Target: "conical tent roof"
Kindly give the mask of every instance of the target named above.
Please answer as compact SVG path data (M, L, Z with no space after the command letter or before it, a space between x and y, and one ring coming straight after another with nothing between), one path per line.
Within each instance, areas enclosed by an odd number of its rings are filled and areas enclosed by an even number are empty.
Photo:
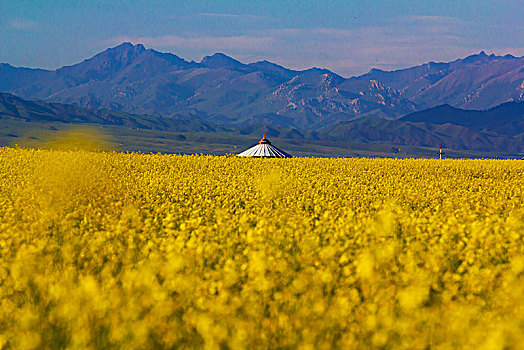
M270 141L266 138L264 133L264 137L258 142L258 144L248 149L243 152L238 154L237 156L242 157L277 157L281 158L292 157L292 156L272 145Z

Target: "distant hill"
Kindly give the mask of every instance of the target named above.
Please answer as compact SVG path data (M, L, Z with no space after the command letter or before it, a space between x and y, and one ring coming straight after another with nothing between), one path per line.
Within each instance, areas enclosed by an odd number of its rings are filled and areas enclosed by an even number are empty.
M411 122L419 122L442 125L443 124L452 124L466 127L470 129L482 131L483 130L493 132L510 136L514 136L524 132L524 102L508 102L484 111L458 109L446 104L418 112L410 114L400 119L400 121Z
M471 150L491 152L524 152L524 102L509 102L484 111L465 110L443 105L410 114L397 120L385 120L373 117L365 117L352 121L341 123L327 130L325 134L331 139L344 140L351 140L355 142L387 142L400 145L431 147L436 147L440 144L447 148L458 150Z
M222 127L209 125L198 121L184 120L169 118L133 115L122 112L118 112L106 110L92 110L69 105L54 103L48 103L37 101L27 101L13 95L4 93L0 93L0 120L5 122L10 119L15 120L21 120L26 122L45 123L55 122L77 124L90 124L123 126L136 129L149 129L169 131L198 132L207 132L224 131L229 129Z

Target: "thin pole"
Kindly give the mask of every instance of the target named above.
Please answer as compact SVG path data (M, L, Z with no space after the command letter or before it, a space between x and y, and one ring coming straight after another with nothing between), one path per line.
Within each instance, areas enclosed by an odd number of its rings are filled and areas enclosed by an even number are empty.
M438 154L439 154L439 158L440 160L442 159L442 155L446 153L442 150L442 144L440 144L440 148Z

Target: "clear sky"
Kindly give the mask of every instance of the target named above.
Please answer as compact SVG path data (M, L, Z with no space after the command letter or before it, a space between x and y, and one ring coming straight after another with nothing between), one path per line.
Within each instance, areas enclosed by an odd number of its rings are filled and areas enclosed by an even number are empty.
M185 59L200 61L203 56L220 51L247 63L266 59L290 68L303 69L315 66L330 69L346 77L367 72L371 68L390 70L433 61L448 61L484 50L486 53L524 55L524 0L469 0L352 1L287 1L283 0L207 1L154 1L110 0L106 1L54 0L0 0L0 61L17 66L54 68L79 62L109 47L115 46L124 41L139 43L159 51L174 53Z

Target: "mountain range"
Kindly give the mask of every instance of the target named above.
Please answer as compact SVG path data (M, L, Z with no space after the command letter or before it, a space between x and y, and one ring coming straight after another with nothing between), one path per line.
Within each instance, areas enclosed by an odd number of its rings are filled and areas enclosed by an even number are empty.
M190 120L168 117L130 114L123 112L104 110L92 110L70 105L37 101L28 101L7 93L0 93L0 143L4 135L13 138L23 135L19 129L45 129L52 125L55 130L69 125L84 124L105 127L112 127L112 133L117 139L133 130L140 134L147 130L151 130L149 138L186 140L186 136L204 143L214 143L218 138L221 142L233 145L244 139L253 141L265 131L272 137L276 137L296 145L300 144L304 153L315 149L314 144L322 146L329 145L338 147L340 154L344 154L349 146L354 143L390 145L392 150L407 146L433 148L440 144L446 148L458 151L471 151L489 153L519 154L524 152L524 102L508 102L484 111L466 110L453 107L447 104L412 113L395 120L388 120L376 117L365 116L349 121L345 121L319 131L300 130L293 128L277 127L273 125L255 124L240 127L215 125L196 120Z
M524 57L486 55L484 52L447 63L429 63L414 67L390 72L374 69L362 76L345 78L326 69L313 68L301 71L292 70L267 61L245 64L221 53L204 57L200 62L188 61L170 53L161 53L138 44L124 43L116 47L108 49L80 63L55 70L20 68L0 63L0 91L14 94L25 99L72 105L93 110L103 109L167 119L171 118L203 122L208 124L244 127L254 124L267 124L274 127L319 130L326 130L333 126L365 116L394 120L414 112L448 103L457 108L485 110L505 102L524 100Z

